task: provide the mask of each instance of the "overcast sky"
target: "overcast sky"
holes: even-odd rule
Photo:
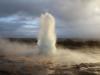
[[[61,37],[74,38],[82,38],[87,39],[91,38],[96,39],[100,39],[100,1],[98,0],[0,0],[0,37],[36,37],[39,30],[39,18],[42,13],[47,12],[51,13],[56,19],[56,28],[57,36]]]

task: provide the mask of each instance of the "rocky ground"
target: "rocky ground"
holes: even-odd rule
[[[13,58],[8,58],[1,56],[0,59],[0,75],[100,75],[100,63],[83,63],[75,65],[69,66],[65,65],[55,64],[54,63],[50,61],[40,62],[34,63],[34,62],[27,59],[22,58],[18,58],[12,59]]]

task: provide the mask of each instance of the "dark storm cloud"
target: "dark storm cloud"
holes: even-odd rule
[[[34,32],[39,31],[35,29],[37,28],[32,27],[34,30],[30,29],[30,28],[25,28],[25,26],[27,27],[32,26],[34,24],[30,24],[32,25],[30,26],[31,25],[27,23],[29,23],[29,20],[25,20],[25,18],[29,18],[29,19],[33,17],[34,18],[30,21],[32,22],[30,23],[35,22],[34,19],[35,18],[37,18],[37,16],[40,16],[40,14],[45,12],[47,11],[52,13],[56,15],[59,15],[55,12],[55,8],[53,8],[55,4],[55,1],[51,0],[52,1],[48,0],[8,0],[10,1],[6,0],[2,0],[1,2],[0,0],[0,17],[1,15],[0,20],[0,27],[1,25],[0,30],[1,34],[6,35],[4,36],[8,36],[9,34],[13,35],[16,34],[14,35],[18,34],[21,35],[19,34],[23,35],[22,34],[24,35],[25,34],[26,36],[25,32],[29,32],[32,33],[32,31]],[[16,15],[16,17],[14,16],[12,15]],[[22,18],[23,16],[24,20]],[[36,25],[38,26],[37,23]],[[32,17],[30,17],[31,15]],[[36,17],[34,17],[35,15]]]
[[[62,34],[63,32],[65,36],[71,38],[78,38],[76,37],[83,38],[100,38],[100,5],[100,1],[98,0],[0,0],[0,34],[5,34],[6,36],[9,32],[9,34],[13,32],[14,35],[20,35],[18,34],[25,35],[33,35],[33,31],[35,35],[38,30],[39,26],[39,25],[37,21],[39,21],[38,19],[41,13],[48,12],[55,16],[57,23],[56,22],[57,28],[57,33],[62,36]],[[33,24],[34,23],[36,24]],[[27,33],[29,34],[26,34]]]
[[[0,0],[0,16],[10,15],[18,12],[24,12],[35,15],[35,14],[39,14],[43,11],[45,11],[45,10],[48,6],[48,1],[44,1],[40,2],[42,1],[30,0]]]

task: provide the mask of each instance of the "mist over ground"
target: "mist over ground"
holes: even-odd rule
[[[0,39],[0,56],[10,58],[17,59],[15,58],[29,59],[34,62],[37,63],[35,62],[43,61],[47,61],[49,60],[54,62],[54,64],[63,64],[70,65],[84,63],[95,63],[100,62],[100,57],[99,59],[100,55],[100,49],[99,47],[89,48],[91,47],[82,48],[72,49],[64,48],[61,46],[57,47],[57,53],[53,56],[46,56],[45,58],[45,55],[42,55],[38,53],[39,51],[36,45],[37,44],[33,42],[33,44],[31,43],[32,44],[27,43],[23,43],[16,41],[14,41],[12,42],[6,39]]]

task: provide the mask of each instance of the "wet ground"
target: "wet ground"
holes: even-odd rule
[[[57,45],[59,46],[57,48],[61,51],[58,51],[62,54],[58,54],[53,61],[50,57],[47,57],[46,59],[41,56],[36,55],[36,52],[34,55],[33,53],[37,51],[34,48],[35,44],[33,42],[28,44],[22,42],[14,41],[0,40],[0,75],[100,75],[100,62],[96,62],[96,61],[100,61],[100,48],[95,46],[93,48],[89,46],[90,47],[83,48],[85,47],[78,48],[73,48],[69,49],[69,48],[66,49],[65,47]],[[73,45],[78,45],[78,47],[81,47],[77,44],[76,43],[74,44],[69,46],[75,47]],[[67,47],[68,45],[63,42],[62,43]],[[63,62],[61,61],[66,62],[63,64],[59,64]],[[92,44],[96,44],[98,43],[94,43]],[[70,63],[73,62],[74,64]],[[87,46],[86,43],[85,45]],[[87,61],[89,62],[84,62]],[[70,65],[67,64],[69,63]],[[70,43],[72,44],[72,42]],[[60,43],[61,45],[61,42]],[[62,51],[63,50],[65,51]],[[57,63],[58,62],[60,63]]]
[[[49,61],[40,61],[36,62],[32,61],[30,57],[27,57],[23,58],[25,57],[20,58],[22,57],[18,58],[16,57],[15,59],[13,58],[0,57],[0,75],[100,75],[100,63],[83,63],[69,66],[66,64],[63,65],[59,64],[55,64],[54,62],[47,60]]]

